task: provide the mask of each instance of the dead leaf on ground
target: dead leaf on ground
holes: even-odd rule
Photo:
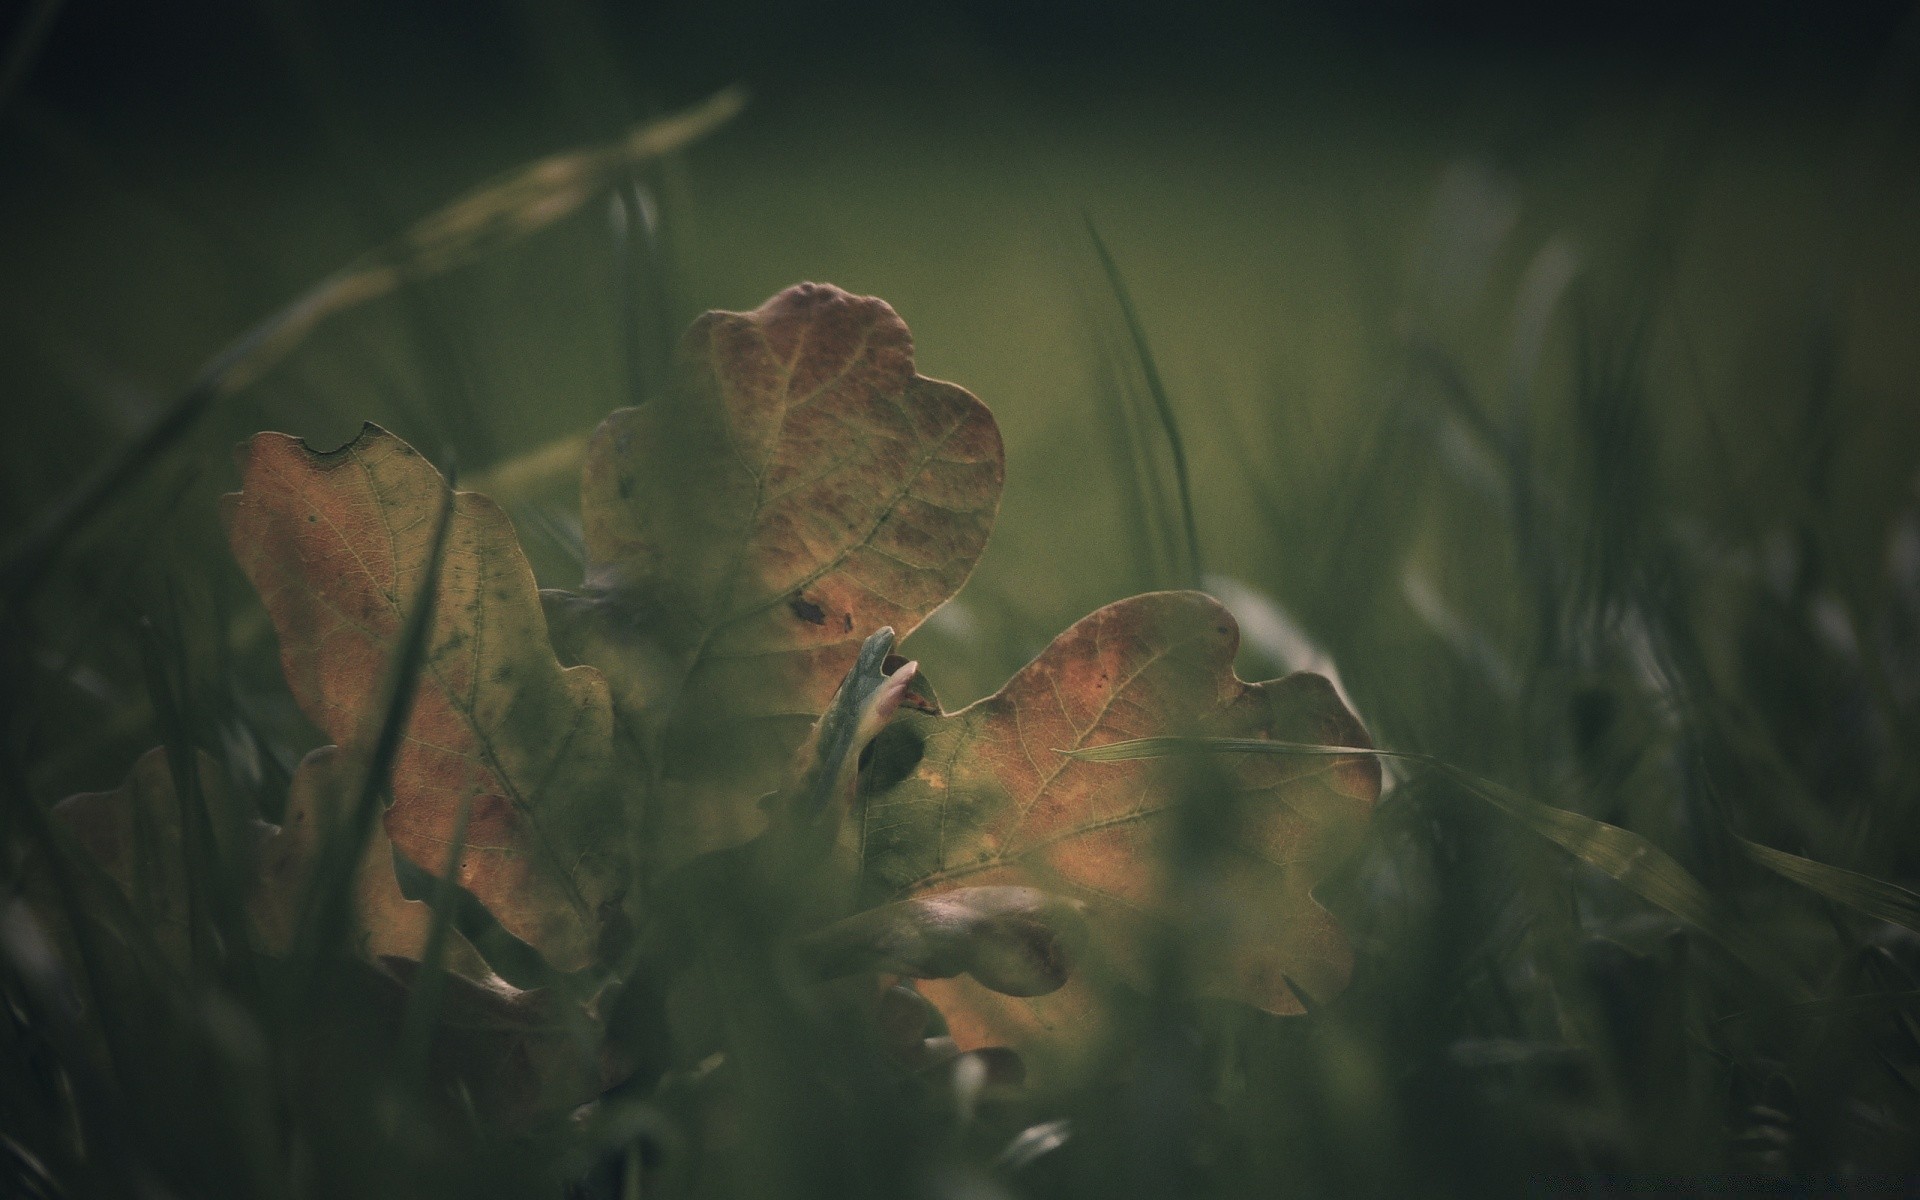
[[[748,313],[710,312],[696,321],[680,345],[676,388],[648,406],[617,411],[603,423],[590,444],[581,493],[588,572],[582,594],[547,593],[559,643],[569,656],[606,670],[626,720],[662,722],[664,706],[673,705],[676,748],[709,761],[668,766],[690,793],[661,805],[656,828],[663,865],[746,840],[763,826],[753,804],[853,663],[863,639],[889,625],[903,638],[962,585],[986,544],[1004,481],[1001,440],[988,409],[964,389],[915,374],[910,332],[891,306],[826,285],[802,283]],[[717,789],[691,781],[716,759],[742,770]],[[737,733],[742,718],[767,720],[750,738]],[[718,746],[710,734],[718,723],[736,732]]]
[[[328,837],[343,824],[349,806],[359,789],[360,773],[333,745],[316,749],[302,761],[291,782],[283,821],[261,845],[254,892],[249,905],[266,950],[279,955],[289,952],[314,867]],[[393,845],[377,825],[368,839],[353,878],[355,949],[369,961],[392,957],[423,960],[433,920],[433,909],[426,902],[407,899],[399,887],[392,861]],[[493,972],[463,935],[449,928],[443,966],[455,973],[476,980],[487,980]]]
[[[878,740],[865,784],[863,858],[871,898],[924,896],[963,886],[1033,886],[1085,901],[1094,951],[1122,977],[1144,980],[1150,940],[1176,927],[1191,939],[1197,991],[1280,1013],[1301,1012],[1295,988],[1320,1001],[1345,987],[1351,950],[1332,918],[1312,897],[1313,887],[1355,847],[1379,793],[1379,767],[1371,758],[1290,759],[1249,756],[1220,764],[1234,797],[1231,837],[1205,869],[1204,888],[1170,878],[1167,863],[1176,850],[1175,787],[1153,762],[1086,763],[1059,752],[1138,737],[1181,732],[1367,746],[1366,734],[1323,677],[1304,673],[1252,686],[1232,671],[1239,631],[1222,605],[1196,592],[1141,595],[1103,608],[1068,629],[995,695],[957,713],[933,717],[903,712]],[[1067,987],[1031,1001],[1002,996],[965,977],[919,985],[945,1014],[961,1049],[998,1044],[1061,1058],[1084,1052],[1097,1038],[1105,1013],[1096,984],[1077,972]]]
[[[534,580],[505,513],[484,496],[457,492],[429,641],[404,739],[393,766],[386,831],[400,851],[426,871],[440,873],[463,806],[472,806],[457,877],[511,931],[565,971],[587,964],[604,908],[624,891],[623,803],[612,794],[612,707],[605,680],[591,667],[563,668],[552,651]],[[282,669],[304,714],[350,753],[364,753],[377,732],[397,638],[417,605],[447,485],[433,466],[398,438],[371,424],[351,444],[325,454],[283,434],[259,434],[241,448],[242,490],[224,498],[230,547],[262,598],[280,637]]]
[[[117,789],[71,795],[52,808],[50,817],[123,893],[131,914],[169,960],[184,966],[189,955],[189,905],[181,805],[168,753],[165,747],[154,747],[139,758]],[[240,822],[237,831],[217,765],[203,753],[196,756],[197,783],[208,810],[209,822],[225,854],[247,855],[250,847],[233,844],[235,837],[254,840],[272,828],[252,821]],[[43,882],[44,866],[29,864],[28,891],[44,901],[37,906],[61,929],[65,920]]]

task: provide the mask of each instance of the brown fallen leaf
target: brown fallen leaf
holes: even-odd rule
[[[460,933],[449,929],[444,964],[447,970],[427,1066],[431,1078],[443,1087],[459,1089],[481,1113],[511,1128],[589,1099],[630,1069],[618,1052],[602,1044],[599,1014],[552,991],[516,989],[496,976]],[[179,800],[165,748],[155,748],[140,758],[122,786],[112,791],[76,794],[56,805],[51,817],[124,895],[130,912],[169,961],[184,967],[188,956],[188,904]],[[411,993],[417,986],[433,913],[427,904],[404,898],[393,873],[390,844],[377,827],[354,877],[355,959],[342,962],[326,981],[352,1009],[304,1031],[321,1042],[320,1055],[365,1051],[355,1036],[375,1032],[390,1044],[399,1038]],[[283,826],[247,821],[238,830],[248,845],[225,847],[255,870],[246,906],[261,948],[274,956],[288,953],[305,887],[331,820],[341,818],[359,786],[358,774],[334,746],[310,753],[292,780]],[[58,942],[67,942],[69,912],[50,896],[42,865],[29,863],[26,891]],[[214,762],[201,754],[199,785],[215,814],[229,815]],[[99,898],[83,890],[83,903],[98,911]],[[349,1041],[328,1047],[326,1039],[346,1036]]]
[[[612,706],[605,680],[591,667],[563,668],[553,654],[533,577],[505,514],[485,496],[457,492],[429,640],[404,738],[393,765],[385,830],[403,854],[427,871],[439,873],[464,806],[472,806],[457,878],[503,925],[565,971],[589,961],[602,913],[624,892],[623,804],[612,792]],[[353,443],[326,454],[284,434],[259,434],[241,448],[242,490],[223,498],[229,544],[259,593],[280,637],[282,668],[303,713],[351,754],[365,752],[378,730],[395,645],[403,624],[416,607],[447,485],[411,446],[370,424]]]
[[[174,963],[185,963],[188,950],[187,891],[180,806],[165,747],[156,747],[142,756],[117,790],[72,795],[53,808],[52,818],[123,893],[130,911]],[[250,870],[247,913],[262,950],[279,956],[288,952],[313,864],[332,820],[341,817],[359,779],[333,746],[309,753],[292,780],[282,826],[249,819],[240,832],[248,844],[234,847],[230,819],[215,822],[215,830],[228,829],[222,847]],[[394,875],[389,840],[376,828],[354,877],[356,948],[369,962],[382,957],[422,958],[433,916],[429,905],[405,898]],[[463,936],[450,929],[446,967],[473,980],[488,980],[493,973]],[[227,806],[215,763],[201,754],[199,785],[216,814]],[[57,915],[58,906],[40,905],[44,912]]]
[[[336,822],[343,822],[361,781],[358,770],[332,745],[312,751],[301,763],[290,784],[284,820],[261,845],[249,908],[266,949],[274,954],[287,954],[295,934],[301,908],[316,860]],[[369,961],[385,958],[424,959],[433,919],[431,905],[404,897],[394,873],[391,842],[376,825],[354,874],[355,949]],[[494,973],[458,930],[448,929],[444,965],[450,971],[473,980],[489,980]]]
[[[133,919],[152,935],[159,950],[172,962],[184,965],[189,953],[188,892],[181,806],[166,748],[156,747],[141,755],[117,789],[71,795],[51,809],[51,818],[123,893]],[[199,787],[225,854],[246,854],[250,847],[234,845],[235,825],[218,768],[205,754],[195,756]],[[238,835],[249,840],[261,837],[272,827],[241,821]],[[39,865],[29,864],[29,894],[45,893]],[[60,928],[66,916],[52,903],[37,905]]]
[[[1251,686],[1232,674],[1238,629],[1222,605],[1196,592],[1141,595],[1103,608],[1067,630],[995,695],[957,713],[934,718],[903,712],[877,741],[865,786],[862,847],[869,898],[925,896],[965,885],[1034,886],[1086,902],[1093,950],[1123,976],[1144,979],[1149,941],[1177,925],[1193,942],[1197,990],[1282,1014],[1302,1011],[1296,988],[1318,1001],[1339,992],[1350,973],[1350,950],[1332,917],[1312,899],[1313,886],[1355,846],[1379,794],[1379,767],[1371,758],[1282,759],[1260,756],[1225,764],[1235,801],[1230,841],[1207,867],[1208,887],[1180,886],[1167,869],[1176,840],[1175,787],[1151,763],[1086,763],[1059,752],[1142,736],[1182,731],[1366,747],[1366,734],[1323,677],[1305,673]],[[945,1015],[961,1049],[1005,1044],[1058,1061],[1084,1051],[1099,1033],[1104,1015],[1097,986],[1078,973],[1057,993],[1029,1000],[1007,997],[966,978],[919,984]]]
[[[763,826],[754,804],[853,663],[862,640],[889,625],[903,638],[961,586],[982,552],[997,511],[1003,477],[1002,443],[989,410],[963,389],[915,374],[910,331],[888,304],[818,283],[792,286],[750,313],[710,312],[695,322],[680,346],[676,388],[648,406],[617,411],[600,426],[589,447],[582,492],[588,575],[581,595],[547,594],[560,646],[575,660],[598,664],[614,681],[623,719],[660,724],[671,705],[678,750],[705,760],[669,764],[664,773],[690,782],[721,758],[738,775],[660,806],[655,831],[662,866],[748,839]],[[717,752],[709,731],[742,718],[768,719],[783,729],[727,738]]]

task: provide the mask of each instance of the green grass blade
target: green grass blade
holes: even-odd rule
[[[1920,933],[1920,895],[1900,886],[1857,872],[1807,859],[1735,836],[1742,850],[1757,863],[1814,892],[1876,919]]]
[[[391,770],[407,728],[420,675],[424,671],[447,542],[458,503],[451,469],[430,548],[419,600],[401,628],[390,669],[387,697],[382,722],[364,767],[365,773],[344,827],[334,831],[315,866],[294,948],[301,967],[292,973],[296,999],[321,994],[325,974],[350,926],[354,892],[353,878],[389,786]]]
[[[0,569],[0,597],[10,607],[31,596],[61,553],[118,492],[137,479],[187,433],[215,401],[260,378],[330,318],[479,257],[484,252],[543,229],[643,165],[703,137],[730,120],[745,106],[745,92],[728,87],[685,111],[639,126],[613,144],[546,158],[470,192],[423,219],[258,323],[208,362],[191,384],[167,405],[152,426],[113,453],[43,513],[39,521],[10,548]]]
[[[405,1077],[416,1086],[426,1083],[434,1029],[446,987],[445,963],[450,937],[454,930],[455,896],[460,861],[465,852],[473,797],[467,796],[460,805],[452,837],[448,840],[444,871],[436,877],[430,902],[432,913],[420,965],[407,998],[401,1027],[400,1060]]]
[[[1117,263],[1090,217],[1084,217],[1086,228],[1118,305],[1168,446],[1179,496],[1183,531],[1187,548],[1191,586],[1198,587],[1204,572],[1186,452],[1169,396],[1160,375],[1148,341]]]

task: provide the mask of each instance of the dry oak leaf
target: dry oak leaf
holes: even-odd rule
[[[691,326],[678,352],[678,387],[653,405],[616,411],[596,431],[588,452],[582,494],[589,594],[629,601],[659,623],[641,631],[687,657],[695,693],[750,697],[765,712],[816,717],[852,664],[865,637],[887,625],[903,638],[962,585],[984,547],[999,503],[1004,464],[998,430],[987,408],[962,388],[915,375],[910,331],[888,304],[826,285],[802,283],[748,313],[708,312]]]
[[[315,864],[328,838],[340,830],[360,785],[361,773],[333,746],[324,746],[306,755],[291,780],[283,821],[261,845],[249,908],[266,948],[277,955],[289,952]],[[369,961],[391,958],[424,959],[434,915],[430,904],[405,897],[394,873],[391,842],[377,825],[367,841],[353,878],[355,949]],[[447,929],[445,968],[469,979],[491,980],[493,973],[469,942],[457,930]]]
[[[157,746],[140,756],[117,789],[71,795],[53,807],[50,817],[119,889],[127,901],[129,914],[154,938],[155,944],[173,963],[185,963],[189,950],[189,900],[182,807],[167,748]],[[206,754],[196,754],[197,786],[208,810],[209,824],[224,854],[244,854],[272,827],[239,818],[229,804],[218,767]],[[66,917],[52,901],[42,865],[28,864],[27,892],[43,902],[38,908],[62,927]]]
[[[1163,592],[1139,596],[1104,607],[1068,629],[996,694],[957,713],[934,718],[903,712],[877,740],[864,789],[862,856],[870,899],[925,895],[964,885],[1031,886],[1086,901],[1092,952],[1122,978],[1144,979],[1149,938],[1176,928],[1193,955],[1197,991],[1284,1014],[1302,1011],[1295,988],[1320,1001],[1345,987],[1351,951],[1333,919],[1312,897],[1313,886],[1354,848],[1379,795],[1380,773],[1372,758],[1244,757],[1215,763],[1231,792],[1231,827],[1201,886],[1171,879],[1166,864],[1179,834],[1167,766],[1151,762],[1089,763],[1059,753],[1144,736],[1186,732],[1367,747],[1367,735],[1322,676],[1304,673],[1248,685],[1232,672],[1239,630],[1223,606],[1199,592]],[[961,1049],[1000,1044],[1061,1062],[1089,1049],[1105,1016],[1097,983],[1077,968],[1071,982],[1053,994],[1025,1001],[997,994],[966,977],[917,985],[942,1010]]]
[[[399,851],[428,872],[442,872],[464,806],[472,806],[456,877],[508,929],[565,971],[588,963],[601,915],[623,891],[623,809],[612,788],[612,705],[605,680],[591,667],[564,668],[553,653],[533,576],[506,515],[484,495],[456,492],[428,642],[402,744],[393,764],[385,830]],[[431,464],[395,436],[369,423],[352,443],[320,454],[293,436],[258,434],[239,450],[243,489],[223,498],[230,547],[264,602],[279,637],[283,670],[302,712],[351,754],[365,753],[377,734],[398,637],[420,596],[447,485]]]
[[[445,965],[451,972],[442,992],[429,1065],[433,1080],[458,1088],[477,1111],[514,1129],[592,1098],[630,1068],[602,1043],[598,1015],[549,990],[518,990],[494,975],[464,938],[450,929]],[[72,795],[51,810],[52,820],[126,898],[125,911],[169,961],[184,966],[189,955],[188,904],[181,805],[165,747],[143,754],[118,789]],[[214,760],[198,754],[199,787],[223,854],[238,856],[256,868],[246,907],[266,951],[286,954],[316,855],[328,835],[327,822],[343,814],[361,778],[332,746],[309,754],[293,778],[282,827],[242,818],[229,807]],[[309,1049],[325,1061],[341,1061],[364,1051],[369,1027],[397,1040],[432,921],[429,905],[404,898],[394,877],[390,845],[377,829],[353,880],[359,960],[331,975],[327,983],[346,1004],[338,1019],[305,1025],[295,1036],[317,1040]],[[71,910],[56,900],[44,863],[27,862],[22,889],[72,962],[77,962],[71,938]],[[82,904],[100,904],[82,876]]]
[[[591,438],[581,498],[588,570],[581,596],[547,592],[558,644],[572,657],[606,669],[625,719],[645,720],[672,707],[677,730],[703,730],[744,717],[770,719],[781,734],[730,741],[729,758],[747,741],[769,747],[750,771],[777,771],[853,664],[863,639],[889,625],[903,638],[961,587],[985,547],[998,507],[1004,472],[1000,435],[988,408],[962,388],[916,375],[909,328],[886,302],[812,282],[791,287],[749,313],[711,311],[695,321],[679,347],[674,388],[646,406],[613,412]],[[743,803],[714,813],[686,803],[660,816],[707,824],[663,837],[684,843],[676,858],[745,841],[761,827],[751,801],[772,782],[742,779]]]

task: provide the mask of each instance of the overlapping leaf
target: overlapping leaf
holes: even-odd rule
[[[325,746],[307,755],[292,779],[282,824],[260,845],[253,893],[248,904],[267,950],[286,953],[293,940],[315,866],[329,837],[343,833],[347,809],[359,783],[359,774],[335,746]],[[392,844],[378,827],[368,840],[353,876],[355,949],[369,961],[390,957],[423,960],[434,918],[431,906],[403,895],[391,863]],[[473,947],[456,931],[448,930],[447,968],[467,978],[482,979],[492,974]]]
[[[120,786],[108,791],[80,793],[68,797],[53,808],[51,818],[124,895],[132,918],[152,937],[154,946],[177,964],[186,961],[190,942],[188,860],[184,844],[185,820],[167,749],[157,746],[138,759]],[[226,811],[225,791],[212,760],[196,757],[197,786],[215,820],[209,823],[217,836],[259,837],[271,828],[256,824],[237,828]],[[245,855],[250,847],[224,845],[225,854]],[[37,867],[30,873],[29,892],[40,890]],[[42,903],[43,913],[57,914],[56,906]]]
[[[1249,756],[1225,769],[1225,835],[1196,873],[1177,788],[1154,764],[1081,762],[1071,752],[1145,736],[1190,735],[1365,746],[1365,733],[1318,675],[1249,686],[1231,672],[1238,631],[1220,605],[1197,593],[1156,593],[1113,605],[1074,625],[995,696],[954,715],[921,698],[879,736],[857,800],[849,804],[855,761],[915,684],[915,669],[892,655],[894,629],[909,631],[959,587],[983,548],[999,500],[1002,450],[990,415],[964,390],[915,375],[907,328],[883,302],[802,284],[750,313],[708,313],[685,339],[679,389],[647,408],[614,413],[593,438],[582,492],[589,574],[582,595],[538,595],[507,518],[483,496],[455,495],[418,453],[376,427],[330,455],[279,434],[259,435],[242,452],[243,489],[226,500],[230,541],[280,633],[283,670],[304,712],[340,744],[311,754],[295,777],[286,824],[261,847],[253,914],[270,948],[289,936],[324,832],[356,789],[395,683],[395,652],[411,613],[430,613],[426,650],[390,779],[393,803],[353,877],[360,949],[370,962],[421,957],[433,922],[394,882],[390,846],[430,872],[449,871],[513,932],[567,970],[592,960],[600,921],[627,887],[622,798],[614,795],[616,711],[666,790],[651,797],[642,851],[659,867],[719,848],[710,884],[789,898],[801,959],[824,977],[867,970],[920,977],[963,1048],[1083,1041],[1098,1025],[1100,988],[1075,970],[1083,942],[1105,966],[1144,981],[1149,947],[1175,929],[1194,936],[1200,989],[1283,1013],[1344,986],[1349,951],[1311,889],[1355,842],[1380,788],[1370,755],[1306,760]],[[795,764],[766,804],[754,771],[772,756]],[[450,966],[478,978],[485,967],[456,936]],[[450,511],[431,606],[436,513]],[[514,1036],[539,1026],[512,996]],[[545,615],[569,658],[602,666],[562,667]],[[849,917],[856,887],[871,907]]]
[[[651,404],[610,415],[589,445],[582,495],[588,574],[581,596],[548,593],[559,643],[573,657],[605,668],[626,717],[663,722],[667,707],[682,734],[751,718],[788,719],[785,729],[755,735],[776,771],[810,719],[822,711],[868,635],[888,625],[904,637],[961,586],[984,547],[998,506],[1003,473],[1000,437],[988,409],[963,389],[915,374],[909,329],[888,304],[825,285],[804,284],[786,290],[751,313],[709,312],[693,325],[680,346],[677,388]],[[745,795],[742,803],[713,792],[666,807],[656,828],[669,861],[745,840],[760,827],[751,800],[770,785],[747,772],[721,790]],[[752,747],[736,737],[722,756],[738,762]]]
[[[1354,847],[1379,793],[1379,768],[1370,758],[1252,759],[1229,766],[1231,835],[1207,869],[1212,902],[1203,913],[1169,911],[1175,900],[1194,901],[1167,866],[1178,857],[1177,792],[1149,763],[1082,763],[1061,752],[1152,734],[1182,731],[1366,747],[1366,734],[1321,676],[1301,673],[1258,686],[1241,682],[1231,670],[1239,632],[1222,606],[1199,593],[1153,593],[1110,605],[1071,627],[995,695],[956,714],[928,717],[903,713],[877,742],[862,816],[865,875],[874,898],[924,895],[962,886],[1034,886],[1085,901],[1094,948],[1121,973],[1142,977],[1146,947],[1172,921],[1201,920],[1209,952],[1193,964],[1201,990],[1279,1013],[1301,1011],[1300,994],[1323,999],[1345,986],[1351,951],[1331,917],[1313,898],[1313,887]],[[967,978],[921,985],[947,1017],[962,1047],[993,1044],[1044,1048],[1084,1038],[1098,1009],[1092,984],[1078,978],[1053,995],[1024,1001],[996,994]]]
[[[385,830],[402,853],[429,872],[441,873],[464,810],[468,824],[455,875],[506,927],[564,970],[587,963],[604,910],[622,891],[621,805],[610,794],[612,705],[604,679],[590,667],[563,668],[553,654],[533,579],[506,516],[483,495],[456,494],[430,636],[404,739],[393,766]],[[225,498],[231,548],[261,596],[280,636],[282,668],[303,713],[350,752],[365,750],[382,716],[395,642],[428,574],[434,519],[445,497],[445,483],[436,470],[402,441],[370,424],[352,444],[325,455],[284,434],[258,434],[241,451],[242,490]]]
[[[515,989],[493,973],[466,939],[449,929],[435,1035],[427,1069],[436,1084],[458,1088],[476,1110],[509,1126],[521,1126],[545,1113],[590,1099],[629,1068],[616,1052],[601,1045],[598,1013],[552,991]],[[185,875],[184,814],[166,749],[157,747],[141,757],[118,789],[69,796],[52,810],[53,820],[121,894],[135,944],[144,938],[170,962],[183,965],[188,955],[188,910],[196,885]],[[213,828],[226,834],[219,853],[252,873],[246,914],[261,948],[274,956],[290,953],[303,904],[329,839],[343,833],[345,812],[359,786],[358,768],[331,745],[310,753],[293,778],[283,825],[216,819]],[[377,828],[353,874],[353,958],[329,982],[356,1012],[341,1028],[315,1026],[306,1031],[320,1039],[375,1029],[397,1038],[417,988],[433,918],[428,904],[405,898],[394,875],[389,841]],[[214,763],[201,755],[197,785],[214,817],[232,818]],[[28,896],[62,932],[66,916],[35,867],[26,880]]]

